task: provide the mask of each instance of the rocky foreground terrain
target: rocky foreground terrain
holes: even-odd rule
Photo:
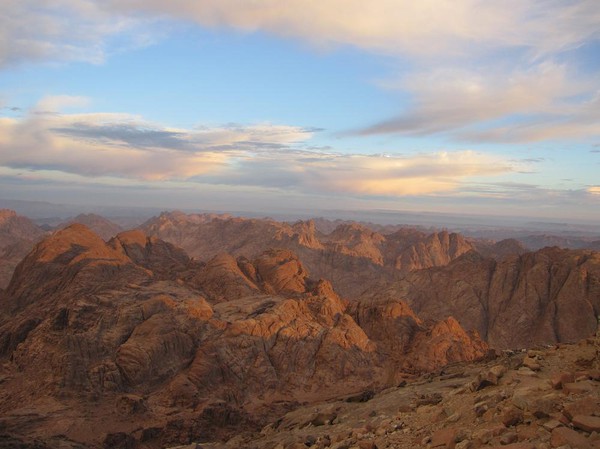
[[[248,448],[299,449],[310,447],[317,449],[433,448],[450,449],[504,448],[509,449],[591,449],[600,447],[600,337],[592,337],[573,345],[559,345],[515,353],[511,351],[501,353],[484,362],[453,364],[435,372],[409,379],[391,388],[302,407],[286,414],[254,434],[238,435],[226,442],[194,443],[177,447],[225,449],[240,447]]]
[[[492,242],[466,239],[459,234],[399,228],[386,235],[357,224],[343,223],[325,235],[311,222],[288,223],[221,216],[171,213],[155,218],[138,229],[107,237],[118,230],[96,216],[78,217],[99,228],[73,223],[48,235],[41,231],[16,269],[5,290],[0,290],[0,448],[161,448],[178,446],[271,448],[478,447],[597,447],[599,389],[597,319],[600,314],[600,254],[593,251],[547,248],[529,253],[515,241]],[[14,214],[5,213],[6,244],[21,232],[37,233]]]

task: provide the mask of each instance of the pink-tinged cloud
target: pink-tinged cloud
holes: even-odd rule
[[[105,184],[168,182],[175,183],[200,183],[217,186],[244,186],[293,190],[299,192],[397,197],[409,195],[427,195],[458,190],[464,181],[477,176],[494,176],[515,171],[514,164],[500,157],[494,157],[471,151],[437,152],[408,155],[376,155],[308,151],[306,143],[314,131],[288,125],[261,124],[187,129],[172,128],[148,122],[137,116],[110,113],[90,114],[39,113],[39,105],[22,118],[0,118],[0,164],[5,175],[14,176],[20,170],[30,179],[56,179],[61,176],[74,182],[85,182],[85,178]],[[41,101],[42,106],[78,106],[84,102],[79,98],[56,97]]]
[[[507,74],[503,72],[493,73],[451,68],[439,68],[428,72],[412,74],[399,84],[387,82],[382,85],[390,89],[401,89],[413,96],[412,105],[401,115],[361,130],[361,134],[393,133],[411,135],[424,135],[440,133],[451,133],[455,138],[470,141],[509,142],[523,142],[559,139],[572,139],[587,138],[600,135],[600,109],[596,89],[598,85],[597,79],[577,78],[563,65],[547,62]],[[510,120],[518,116],[514,124],[506,125],[498,123]]]
[[[600,13],[595,0],[573,2],[526,0],[507,0],[500,2],[481,0],[374,0],[367,2],[360,0],[261,0],[257,1],[235,0],[173,0],[166,2],[159,0],[112,0],[112,7],[120,13],[158,15],[195,22],[205,26],[232,28],[246,32],[260,31],[303,40],[320,47],[350,45],[366,50],[389,54],[406,54],[419,57],[458,55],[484,51],[500,47],[524,47],[536,54],[552,53],[577,46],[588,39],[599,36]]]

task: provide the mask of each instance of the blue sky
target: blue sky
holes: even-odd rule
[[[388,209],[534,216],[553,219],[599,220],[600,214],[600,5],[594,0],[566,1],[384,0],[274,1],[205,0],[160,2],[156,0],[7,0],[0,17],[0,197],[62,202],[273,212],[297,209]]]

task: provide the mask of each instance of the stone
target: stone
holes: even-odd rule
[[[551,386],[555,389],[562,389],[563,385],[565,384],[574,382],[575,380],[573,373],[567,372],[561,372],[553,375],[550,379]]]
[[[501,445],[506,445],[517,442],[518,438],[518,436],[516,432],[512,431],[508,432],[507,432],[501,436],[500,441]]]
[[[588,381],[583,381],[579,382],[568,383],[563,385],[563,391],[567,394],[587,394],[594,390],[595,387]]]
[[[446,419],[447,424],[448,423],[455,423],[459,421],[462,417],[462,415],[460,412],[456,412],[452,414]]]
[[[433,448],[440,447],[449,449],[453,449],[455,444],[457,440],[457,429],[449,428],[445,428],[435,431],[431,437],[431,447]]]
[[[334,421],[337,416],[338,415],[334,412],[326,413],[325,412],[321,412],[316,415],[310,422],[312,425],[316,427],[330,424]]]
[[[375,441],[367,440],[362,440],[358,442],[358,447],[361,449],[378,449],[378,447]]]
[[[480,428],[475,431],[472,436],[473,439],[481,441],[484,444],[486,444],[494,438],[503,434],[507,432],[507,428],[503,424],[499,424],[494,426]]]
[[[600,432],[600,417],[595,416],[579,415],[575,415],[572,420],[573,427],[583,430],[587,432]]]
[[[541,370],[541,365],[534,359],[530,357],[525,357],[523,361],[523,365],[533,371],[537,371]]]
[[[495,365],[486,371],[482,371],[478,376],[476,380],[471,384],[471,391],[478,391],[484,388],[489,386],[498,385],[500,379],[506,372],[506,367],[502,365]]]
[[[588,371],[589,378],[592,380],[596,381],[600,381],[600,370],[596,369],[592,369]]]
[[[533,377],[537,377],[537,373],[530,368],[525,366],[523,366],[519,368],[517,372],[520,376]]]
[[[538,419],[543,419],[548,418],[551,414],[555,412],[559,402],[557,398],[551,394],[538,397],[534,397],[529,401],[528,406],[528,410]]]
[[[490,408],[488,403],[486,402],[480,402],[476,404],[475,405],[473,410],[474,412],[476,417],[480,417],[484,415],[489,409]]]
[[[552,431],[556,428],[562,426],[563,424],[559,421],[555,419],[551,419],[541,425],[543,428],[551,432]]]
[[[591,445],[583,435],[579,433],[574,430],[564,427],[556,427],[552,432],[550,442],[552,447],[556,448],[567,445],[573,448],[582,449],[591,449]]]
[[[442,400],[442,396],[441,394],[436,392],[437,393],[419,395],[419,398],[416,399],[415,404],[418,408],[419,407],[427,405],[435,405],[439,404]]]
[[[464,440],[455,444],[455,449],[472,449],[475,447],[475,443],[471,441],[467,440]]]
[[[563,409],[563,414],[571,421],[575,415],[594,415],[600,413],[600,399],[591,397],[587,397],[578,400],[571,403],[564,404]]]
[[[523,422],[524,415],[522,410],[515,407],[510,407],[503,411],[501,420],[503,424],[507,427],[515,426]]]
[[[351,396],[346,399],[346,402],[366,402],[370,400],[375,396],[375,392],[372,390],[367,390],[360,393],[361,394]]]

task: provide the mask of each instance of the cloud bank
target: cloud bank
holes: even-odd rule
[[[44,99],[21,118],[0,118],[0,163],[5,173],[14,176],[21,170],[30,178],[54,180],[61,176],[80,182],[112,182],[116,183],[189,182],[212,185],[287,189],[299,192],[398,197],[409,195],[426,195],[457,190],[464,180],[477,176],[502,174],[513,171],[514,163],[471,151],[442,152],[401,156],[350,154],[309,150],[308,141],[315,131],[294,126],[269,124],[235,125],[186,129],[171,128],[146,121],[142,117],[113,113],[90,113],[66,114],[59,111],[39,112],[53,105],[81,104],[85,99],[59,97]]]

